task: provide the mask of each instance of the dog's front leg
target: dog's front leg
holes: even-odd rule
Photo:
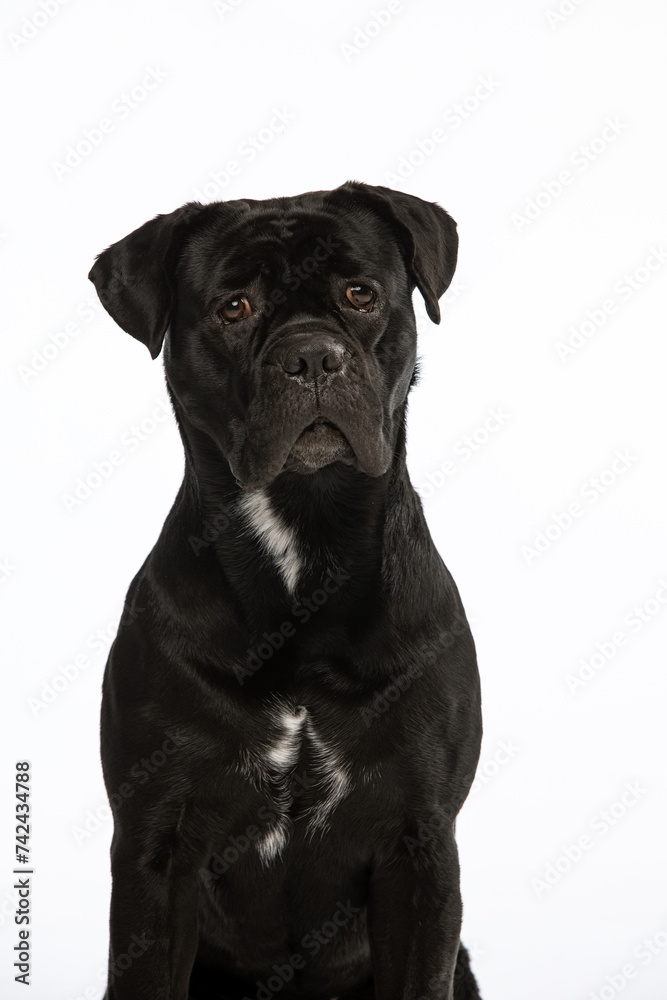
[[[462,913],[458,856],[453,829],[433,831],[429,826],[427,838],[415,834],[402,837],[399,851],[376,865],[371,875],[368,921],[376,1000],[451,1000],[459,944]]]
[[[189,979],[197,948],[197,907],[198,887],[196,862],[185,848],[178,827],[165,831],[158,837],[153,829],[147,837],[145,826],[141,837],[116,828],[111,851],[112,882],[109,971],[106,1000],[187,1000]]]

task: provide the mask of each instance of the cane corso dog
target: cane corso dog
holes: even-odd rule
[[[163,351],[167,386],[185,450],[185,477],[155,546],[131,584],[104,678],[101,730],[103,772],[114,816],[108,1000],[476,1000],[480,996],[460,936],[462,909],[454,822],[474,777],[482,735],[476,653],[457,588],[435,548],[406,468],[406,402],[416,376],[416,326],[411,297],[417,286],[433,323],[455,269],[458,241],[455,222],[439,205],[383,187],[349,181],[335,190],[264,200],[193,203],[149,221],[99,255],[89,274],[106,309],[120,327],[147,346],[154,359]]]

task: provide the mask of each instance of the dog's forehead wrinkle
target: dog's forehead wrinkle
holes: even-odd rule
[[[288,240],[293,236],[293,232],[298,220],[292,217],[283,216],[281,217],[272,218],[268,220],[269,224],[277,230],[278,235],[281,240]]]
[[[328,206],[321,200],[313,207],[310,201],[301,204],[297,198],[253,202],[241,212],[223,213],[218,219],[214,216],[189,239],[186,269],[191,276],[220,262],[224,271],[254,260],[275,256],[278,268],[281,256],[287,255],[291,267],[297,267],[315,252],[326,267],[339,260],[345,272],[362,274],[370,268],[379,273],[385,273],[400,264],[401,254],[391,233],[375,214],[366,210],[341,210],[341,206]]]

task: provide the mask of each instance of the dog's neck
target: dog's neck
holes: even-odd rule
[[[202,549],[209,560],[214,555],[236,600],[254,617],[253,609],[294,607],[325,587],[325,593],[344,584],[346,602],[351,606],[372,591],[378,592],[382,567],[388,496],[400,480],[401,488],[405,486],[405,433],[402,419],[391,468],[376,479],[342,463],[334,463],[308,476],[286,471],[262,489],[247,491],[240,487],[225,460],[210,437],[181,420],[180,428],[186,453],[185,481],[180,495],[181,513],[190,525],[189,543],[194,550]]]

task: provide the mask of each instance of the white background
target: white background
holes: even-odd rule
[[[99,998],[107,945],[109,822],[98,756],[98,711],[104,662],[128,583],[156,538],[183,475],[182,449],[173,420],[156,406],[165,398],[161,365],[98,310],[86,276],[95,254],[156,214],[194,199],[262,198],[336,186],[348,179],[387,184],[441,203],[458,221],[461,245],[457,278],[442,302],[443,324],[431,326],[416,295],[423,376],[410,401],[410,468],[438,546],[460,587],[478,645],[486,726],[479,778],[458,823],[465,913],[463,930],[485,1000],[663,1000],[667,994],[667,875],[665,861],[665,645],[666,607],[664,294],[667,275],[664,110],[665,6],[658,0],[585,0],[560,2],[403,0],[384,27],[360,31],[386,3],[242,0],[214,2],[45,0],[50,17],[34,2],[5,0],[0,16],[3,69],[2,343],[3,468],[0,607],[4,623],[0,832],[0,992],[4,998]],[[13,762],[25,758],[33,765],[33,984],[29,991],[13,982]],[[64,501],[115,450],[123,461],[78,505]],[[80,145],[105,117],[112,125],[96,146]],[[226,186],[221,171],[233,159],[240,171]],[[247,152],[252,135],[264,137],[252,161]],[[276,108],[289,120],[274,132]]]

